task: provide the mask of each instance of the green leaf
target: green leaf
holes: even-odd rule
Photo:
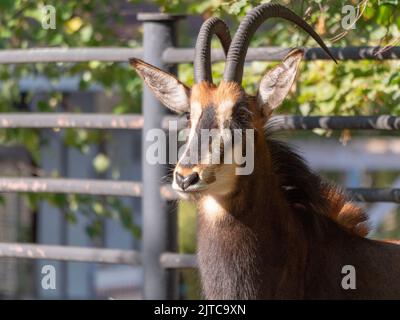
[[[1,0],[0,3],[0,9],[3,10],[11,10],[9,11],[13,10],[16,3],[16,1],[14,0]]]
[[[52,203],[58,207],[60,208],[64,208],[67,207],[68,202],[67,199],[67,195],[63,194],[54,194],[53,196]]]
[[[37,105],[39,111],[43,112],[50,111],[51,111],[51,108],[48,102],[46,101],[39,101]]]
[[[142,236],[142,231],[140,227],[136,225],[132,225],[130,229],[131,232],[133,236],[137,238],[141,238]]]
[[[105,209],[102,203],[98,202],[94,202],[92,205],[92,208],[95,213],[100,216],[103,215],[105,215]]]
[[[24,16],[27,17],[34,19],[40,22],[41,22],[42,18],[42,8],[40,7],[35,7],[37,8],[25,9],[24,12]],[[1,0],[0,3],[4,1],[5,0]]]
[[[100,173],[103,173],[107,171],[110,166],[110,160],[106,155],[102,154],[98,154],[94,159],[93,161],[93,165],[96,171]]]
[[[80,31],[80,33],[82,41],[87,42],[92,38],[93,32],[93,27],[90,25],[85,25]]]
[[[245,0],[238,0],[240,1],[236,1],[229,7],[228,12],[231,14],[236,15],[240,14],[243,9],[247,4],[247,1]]]
[[[65,218],[68,223],[75,224],[77,223],[77,217],[75,213],[69,211],[65,214]]]
[[[120,217],[121,222],[124,227],[129,228],[131,227],[132,223],[132,215],[131,211],[127,208],[123,208],[123,209],[119,211]]]
[[[386,25],[388,24],[393,11],[393,10],[392,6],[388,5],[380,5],[378,9],[377,22],[378,24],[382,25]]]
[[[94,238],[102,234],[103,228],[103,226],[101,220],[96,220],[86,227],[86,231],[88,235],[92,238]]]
[[[0,196],[0,206],[5,206],[5,197],[1,195]]]
[[[372,6],[374,5],[367,5],[367,7],[365,9],[363,13],[363,17],[367,19],[367,20],[373,18],[374,14],[375,16],[376,11],[374,7]]]
[[[380,4],[383,4],[396,5],[394,6],[398,5],[399,1],[398,3],[398,0],[380,0]]]

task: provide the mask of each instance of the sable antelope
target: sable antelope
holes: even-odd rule
[[[233,169],[237,164],[182,164],[181,158],[174,169],[173,186],[181,196],[193,199],[198,205],[198,259],[204,294],[207,299],[299,299],[322,298],[326,299],[355,298],[400,298],[400,249],[396,244],[365,239],[369,225],[366,215],[362,210],[346,200],[344,193],[337,187],[324,181],[309,168],[302,159],[284,143],[274,140],[267,130],[274,123],[270,121],[271,112],[280,105],[294,82],[303,53],[299,48],[291,51],[281,63],[268,72],[262,79],[256,96],[247,95],[241,85],[244,62],[250,39],[257,29],[267,18],[278,17],[291,21],[312,36],[329,56],[334,59],[322,40],[304,20],[282,5],[263,4],[251,10],[241,23],[232,41],[227,26],[218,18],[211,18],[203,24],[196,43],[194,64],[195,84],[190,90],[173,76],[137,59],[132,59],[130,63],[163,104],[177,113],[189,113],[190,140],[199,129],[251,128],[255,130],[254,149],[254,171],[249,175],[236,175]],[[223,79],[218,86],[212,83],[210,56],[210,41],[214,33],[218,36],[227,55]],[[342,286],[342,268],[347,265],[354,266],[356,273],[356,289],[345,290]]]

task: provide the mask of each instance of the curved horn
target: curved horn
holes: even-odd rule
[[[224,72],[224,81],[234,81],[240,84],[242,80],[244,63],[250,40],[253,35],[260,25],[269,18],[278,17],[290,21],[294,23],[308,33],[322,48],[336,63],[335,59],[318,34],[314,31],[310,25],[288,8],[278,4],[264,4],[256,7],[249,12],[241,23],[234,37],[229,50]]]
[[[228,26],[226,25],[224,21],[218,18],[214,17],[208,19],[203,23],[198,35],[195,48],[194,71],[195,82],[198,83],[202,81],[207,81],[212,83],[211,62],[211,40],[213,35],[216,33],[221,43],[226,57],[231,43],[231,38]]]

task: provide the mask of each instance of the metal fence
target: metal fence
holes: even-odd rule
[[[159,185],[165,173],[165,167],[151,165],[142,159],[143,182],[128,181],[28,178],[0,178],[0,192],[33,192],[66,193],[142,197],[143,229],[143,247],[142,252],[127,250],[101,249],[12,243],[0,243],[0,257],[9,257],[136,265],[143,264],[144,274],[144,298],[149,299],[177,298],[177,268],[193,268],[197,266],[196,257],[176,253],[176,215],[172,214],[172,207],[169,203],[177,197],[169,185]],[[176,73],[176,63],[193,62],[193,48],[185,49],[176,47],[176,32],[177,23],[183,16],[150,13],[138,14],[138,20],[143,22],[144,31],[143,48],[139,49],[123,48],[49,48],[0,51],[0,64],[50,62],[107,61],[125,62],[132,57],[139,57],[164,70]],[[144,138],[149,130],[166,126],[167,122],[171,117],[145,86],[143,92],[143,115],[84,114],[18,113],[4,113],[0,115],[0,128],[75,128],[98,129],[142,129]],[[319,128],[336,130],[345,129],[370,130],[400,130],[400,117],[381,115],[379,116],[324,116],[318,117],[282,116],[276,117],[277,130],[308,130]],[[400,47],[396,47],[377,55],[378,47],[347,47],[345,48],[330,48],[337,60],[356,60],[369,59],[376,60],[400,58]],[[400,202],[400,189],[367,189],[360,188],[347,190],[356,200],[370,202]],[[249,49],[247,61],[262,60],[266,61],[279,60],[287,53],[289,49],[272,47],[266,48]],[[318,47],[306,50],[305,60],[327,59],[326,55]],[[222,50],[212,50],[212,61],[223,60]],[[143,138],[142,149],[147,150],[146,142]]]

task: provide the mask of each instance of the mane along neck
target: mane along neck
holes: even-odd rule
[[[303,214],[307,212],[311,214],[328,218],[341,228],[349,232],[358,236],[364,237],[369,233],[368,216],[364,211],[349,201],[343,191],[337,186],[324,180],[310,169],[303,159],[286,144],[267,136],[267,142],[271,151],[272,167],[279,179],[279,187],[282,191],[286,201],[296,214]]]
[[[256,146],[254,173],[247,176],[238,176],[235,191],[225,196],[204,196],[198,200],[199,215],[198,228],[198,257],[205,298],[214,299],[288,298],[302,297],[304,290],[304,276],[310,240],[310,233],[323,237],[327,230],[345,229],[350,233],[364,235],[367,231],[364,225],[366,219],[363,212],[346,201],[342,193],[336,188],[324,182],[305,165],[304,161],[285,144],[269,139]]]

